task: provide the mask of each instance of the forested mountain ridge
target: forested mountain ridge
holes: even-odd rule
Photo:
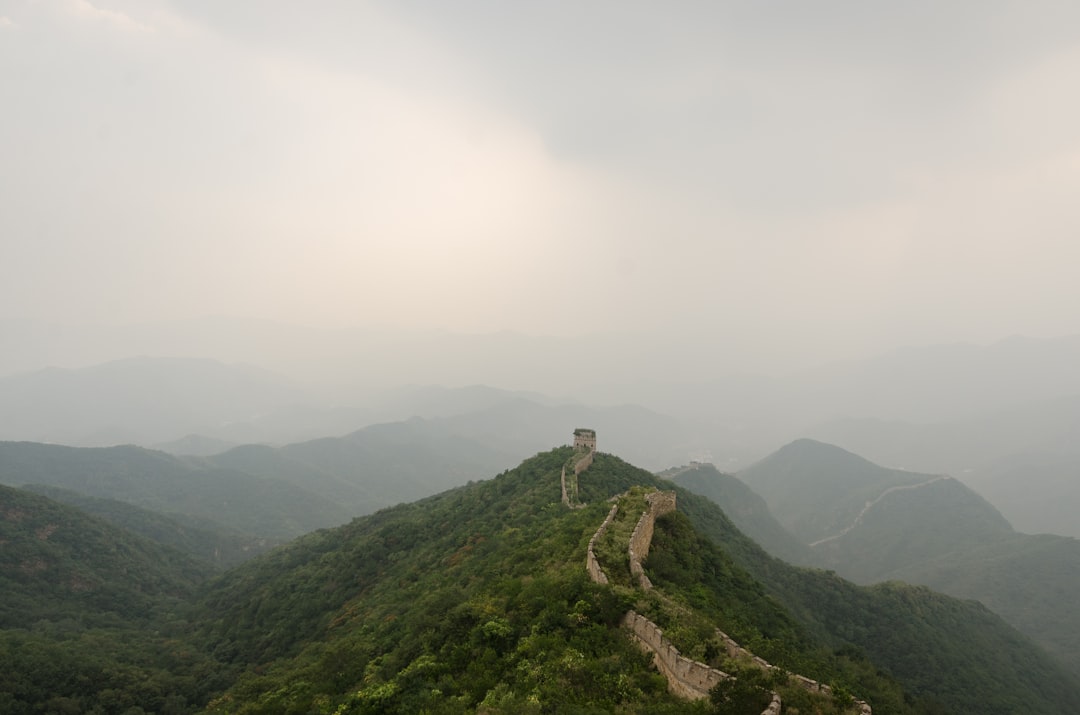
[[[282,480],[333,502],[354,515],[368,514],[381,508],[426,497],[472,480],[485,478],[519,461],[513,454],[478,440],[456,434],[436,421],[414,419],[401,422],[373,425],[341,437],[330,437],[291,444],[276,448],[262,445],[243,445],[197,461],[215,468],[238,470]]]
[[[19,486],[34,484],[64,488],[92,497],[116,499],[155,511],[201,517],[251,535],[267,538],[288,539],[321,527],[345,523],[353,514],[331,500],[282,480],[179,458],[163,453],[132,446],[101,448],[78,448],[28,442],[0,442],[0,484]]]
[[[0,628],[26,627],[41,619],[58,620],[69,617],[94,623],[149,618],[161,596],[179,600],[190,597],[198,584],[210,577],[211,569],[174,549],[160,545],[39,495],[0,485],[0,617]]]
[[[177,551],[36,494],[0,486],[0,711],[8,715],[32,715],[38,713],[191,713],[215,691],[224,687],[226,672],[186,639],[186,625],[181,615],[198,587],[211,573],[211,568]]]
[[[737,474],[738,478],[764,498],[776,519],[805,544],[833,536],[855,521],[867,503],[880,496],[883,490],[894,487],[914,485],[934,480],[938,475],[921,474],[884,468],[838,448],[808,439],[800,439],[788,444]]]
[[[216,656],[248,671],[211,710],[241,713],[344,706],[344,713],[378,707],[391,712],[471,712],[483,703],[485,712],[519,712],[555,706],[653,712],[685,706],[667,702],[648,678],[615,626],[630,603],[616,590],[590,583],[584,569],[585,546],[608,510],[607,499],[636,485],[669,488],[670,483],[602,453],[579,481],[582,510],[560,505],[559,473],[572,451],[567,448],[542,453],[498,477],[355,520],[347,526],[312,534],[226,574],[202,597],[202,637]],[[1016,713],[1028,702],[1043,712],[1069,713],[1080,687],[1042,653],[983,607],[912,587],[860,588],[827,574],[790,567],[770,557],[737,530],[717,507],[704,499],[679,489],[679,512],[671,538],[660,537],[645,566],[651,577],[694,607],[772,661],[864,695],[879,712]],[[909,691],[902,697],[859,653],[891,672]]]
[[[805,544],[801,543],[774,518],[765,500],[736,477],[720,472],[714,465],[706,463],[695,463],[685,467],[670,469],[658,474],[661,478],[669,479],[683,488],[707,498],[716,503],[740,530],[771,554],[795,565],[812,565],[813,559],[810,550]]]
[[[604,453],[579,478],[578,509],[561,504],[560,472],[574,453],[569,446],[542,453],[489,480],[481,481],[306,535],[206,582],[187,603],[167,594],[151,602],[149,621],[94,629],[77,621],[51,620],[0,633],[4,712],[70,711],[104,713],[139,707],[145,712],[276,713],[468,713],[574,712],[695,713],[745,711],[707,702],[693,703],[675,697],[620,624],[628,609],[650,614],[686,652],[701,661],[724,657],[711,643],[717,626],[769,661],[870,701],[877,713],[1067,713],[1080,696],[1080,687],[1038,650],[985,609],[909,586],[863,589],[828,574],[789,566],[766,555],[712,503],[677,487],[679,512],[659,519],[645,568],[664,600],[592,582],[585,569],[586,546],[609,510],[609,498],[639,487],[671,488],[671,483]]]
[[[1016,532],[994,506],[957,479],[942,476],[904,484],[880,477],[892,473],[838,447],[806,441],[787,446],[752,468],[754,480],[774,484],[778,493],[786,482],[792,492],[828,491],[838,472],[853,483],[863,479],[866,502],[859,516],[833,536],[810,544],[814,565],[831,570],[864,585],[893,579],[925,585],[956,597],[979,600],[1063,662],[1075,674],[1080,676],[1080,621],[1070,595],[1080,590],[1080,540],[1048,534],[1034,536]],[[804,502],[797,517],[809,523],[816,508],[830,512],[821,519],[833,519],[836,505]]]
[[[73,507],[125,529],[182,552],[194,559],[211,565],[220,571],[232,567],[280,543],[275,540],[247,535],[207,519],[177,514],[169,516],[114,499],[87,496],[78,492],[57,487],[30,484],[23,486],[23,490],[32,492]]]

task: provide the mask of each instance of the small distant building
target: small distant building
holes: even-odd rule
[[[581,448],[592,452],[596,452],[596,435],[595,430],[583,428],[578,428],[574,430],[574,441],[573,445],[575,449]]]

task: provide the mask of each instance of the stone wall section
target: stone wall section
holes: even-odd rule
[[[778,693],[772,693],[772,699],[769,705],[760,715],[779,715],[781,711],[781,699]]]
[[[709,690],[723,680],[731,676],[706,664],[686,658],[663,634],[662,628],[631,609],[623,618],[622,625],[630,630],[635,640],[645,649],[653,654],[655,665],[668,681],[670,691],[687,699],[700,699],[708,697]],[[676,510],[676,493],[659,491],[646,495],[647,507],[643,512],[631,536],[628,548],[631,574],[637,577],[643,590],[651,589],[652,585],[641,565],[641,559],[647,557],[651,544],[656,518]],[[587,553],[587,569],[593,582],[607,585],[608,581],[595,556],[594,545],[603,535],[617,513],[617,503],[589,542]],[[716,634],[722,643],[729,657],[748,660],[767,671],[775,667],[741,646],[727,634],[717,629]],[[829,686],[793,673],[790,677],[799,685],[808,691],[829,695],[833,692]],[[774,692],[771,702],[761,715],[780,715],[782,706],[779,694]],[[854,705],[860,715],[872,715],[871,705],[856,698]]]
[[[580,508],[582,504],[575,504],[574,500],[577,496],[577,477],[592,464],[595,452],[590,451],[574,462],[573,467],[574,480],[573,497],[571,496],[567,487],[567,470],[564,464],[561,473],[561,497],[563,504],[571,508]]]
[[[587,551],[587,569],[589,574],[593,581],[599,584],[605,585],[609,583],[607,576],[603,571],[596,557],[594,549],[595,545],[604,534],[616,515],[618,508],[618,504],[613,505],[606,518],[597,531],[589,541]]]
[[[707,698],[710,689],[730,676],[727,674],[681,655],[676,647],[663,635],[663,631],[653,622],[632,610],[627,613],[622,622],[632,633],[636,640],[654,654],[654,661],[658,669],[668,680],[671,692],[689,699],[700,699]]]
[[[654,531],[655,520],[660,516],[676,510],[676,492],[662,492],[658,491],[646,495],[647,506],[638,521],[631,535],[628,548],[628,552],[631,575],[638,580],[640,587],[644,590],[651,590],[652,585],[650,580],[645,573],[641,563],[648,555]]]

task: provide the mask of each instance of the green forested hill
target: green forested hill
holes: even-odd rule
[[[100,448],[76,448],[27,442],[0,442],[0,484],[15,486],[38,484],[64,488],[90,496],[120,500],[155,511],[201,517],[245,533],[267,538],[288,539],[320,527],[345,523],[353,513],[329,499],[282,480],[180,459],[164,453],[131,446]]]
[[[810,549],[800,542],[773,517],[764,499],[750,489],[744,482],[733,476],[719,472],[713,464],[699,463],[688,467],[669,470],[659,475],[696,494],[703,496],[716,503],[740,530],[771,554],[795,565],[811,565],[814,561]]]
[[[895,570],[891,577],[928,585],[940,591],[961,598],[977,599],[1026,634],[1065,664],[1075,674],[1080,674],[1080,617],[1075,606],[1075,596],[1080,590],[1080,540],[1053,535],[1031,535],[1015,533],[957,552],[951,552]]]
[[[387,506],[416,500],[474,480],[483,479],[521,460],[508,452],[480,441],[455,434],[438,421],[414,419],[396,423],[373,425],[345,436],[319,439],[274,448],[257,445],[244,445],[204,459],[202,463],[221,469],[233,469],[288,482],[344,507],[353,515],[367,514]]]
[[[26,627],[41,619],[53,621],[71,618],[87,621],[147,618],[162,595],[181,600],[191,595],[196,585],[209,576],[211,569],[172,549],[164,547],[41,496],[0,485],[0,594],[0,627]]]
[[[558,502],[558,473],[571,451],[561,449],[539,455],[499,477],[357,520],[344,527],[312,534],[226,574],[203,596],[201,608],[202,636],[215,656],[247,672],[212,708],[215,712],[281,712],[344,706],[343,712],[472,712],[483,702],[487,712],[580,710],[650,712],[689,707],[668,700],[614,624],[630,603],[619,591],[594,585],[585,578],[584,546],[607,512],[607,498],[634,486],[666,483],[609,455],[601,455],[580,480],[584,510],[568,510]],[[759,649],[773,661],[878,699],[878,712],[936,712],[994,714],[1026,712],[1068,713],[1080,694],[1080,688],[1045,655],[983,607],[909,587],[860,588],[827,573],[793,568],[766,555],[707,500],[680,490],[678,507],[690,520],[668,519],[646,568],[673,597]],[[863,658],[867,656],[909,690],[904,697]]]
[[[202,600],[203,637],[217,658],[248,668],[245,675],[210,707],[211,712],[367,712],[434,713],[497,712],[704,712],[667,694],[666,684],[616,625],[629,605],[611,589],[591,584],[584,567],[584,543],[608,510],[600,500],[584,510],[569,510],[559,502],[558,470],[572,452],[564,449],[544,454],[499,477],[365,517],[339,529],[317,532],[224,575]]]
[[[737,477],[765,499],[774,517],[805,544],[833,536],[854,522],[867,503],[878,497],[884,489],[917,484],[934,479],[935,475],[922,474],[884,468],[834,446],[807,439],[800,439],[786,445],[772,454],[738,473]]]
[[[197,560],[210,564],[222,570],[236,565],[276,545],[276,541],[247,535],[206,519],[176,514],[169,516],[117,500],[87,496],[71,490],[41,485],[27,485],[22,489],[39,494],[105,520],[117,526],[178,550]]]
[[[870,583],[892,577],[896,570],[950,553],[957,554],[1015,534],[998,511],[984,499],[955,479],[943,478],[916,488],[893,491],[876,503],[852,529],[840,537],[817,544],[813,549],[817,565],[836,570],[846,577],[860,583]]]
[[[604,453],[580,477],[580,510],[560,503],[559,472],[574,452],[563,447],[537,455],[504,474],[304,536],[206,582],[190,597],[198,569],[183,581],[149,569],[144,552],[159,566],[192,563],[182,556],[36,495],[16,494],[3,524],[12,530],[0,550],[15,555],[5,570],[5,590],[24,600],[10,614],[23,618],[0,632],[0,712],[181,713],[738,713],[748,710],[679,700],[618,624],[629,607],[649,615],[691,656],[709,661],[720,658],[712,628],[719,627],[776,665],[828,682],[870,701],[878,715],[928,713],[1071,713],[1080,687],[1029,642],[981,606],[907,586],[857,587],[831,574],[792,567],[768,556],[708,500],[678,489],[679,512],[660,518],[646,569],[658,588],[650,594],[617,585],[594,585],[585,572],[585,546],[610,509],[609,497],[640,488],[671,484]],[[82,604],[85,564],[98,564],[127,610]],[[79,588],[45,589],[39,579],[55,572],[35,565],[65,543],[56,582]],[[828,702],[818,701],[799,712],[837,713]],[[45,593],[42,609],[19,594]]]
[[[10,715],[37,713],[104,713],[119,712],[185,712],[221,685],[220,667],[184,640],[178,613],[211,570],[185,555],[36,494],[0,486],[0,712]]]
[[[839,469],[850,479],[877,485],[877,496],[867,494],[874,504],[841,534],[813,545],[813,563],[859,583],[899,580],[927,586],[959,598],[976,599],[1015,626],[1064,663],[1075,675],[1080,676],[1080,620],[1071,595],[1080,592],[1080,540],[1062,536],[1017,534],[993,505],[956,479],[941,477],[912,488],[893,488],[879,478],[882,468],[836,447],[811,442],[808,449],[799,449],[800,459],[791,458],[787,447],[754,467],[755,479],[780,483],[783,476],[796,490],[812,491],[819,478],[829,484],[828,472]],[[806,505],[803,519],[810,520],[810,507]]]
[[[994,713],[1071,712],[1078,681],[1047,654],[981,604],[973,601],[960,601],[922,587],[892,582],[869,587],[856,585],[830,572],[796,568],[772,557],[738,531],[726,518],[717,518],[715,505],[694,499],[684,499],[680,493],[680,508],[702,533],[721,545],[804,625],[824,641],[841,650],[852,648],[897,677],[910,693],[942,703],[945,712]]]

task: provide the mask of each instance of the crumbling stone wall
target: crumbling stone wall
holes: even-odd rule
[[[606,531],[608,527],[612,522],[618,510],[618,505],[614,504],[604,521],[588,543],[587,554],[587,569],[589,574],[593,581],[599,584],[609,584],[608,577],[604,573],[596,557],[594,549],[595,545]]]
[[[561,498],[564,505],[573,508],[577,508],[583,505],[572,503],[577,496],[577,479],[581,472],[585,471],[593,462],[594,452],[590,451],[574,462],[573,467],[574,483],[572,489],[574,493],[572,497],[567,486],[567,470],[565,464],[562,468],[561,475]]]
[[[653,654],[655,665],[668,681],[671,693],[690,699],[700,699],[708,697],[709,690],[723,680],[731,676],[706,664],[686,658],[664,635],[658,625],[630,609],[621,623],[630,630],[635,640],[645,649]],[[646,495],[647,505],[633,531],[628,548],[631,572],[645,591],[653,586],[641,567],[641,559],[647,557],[654,531],[656,518],[676,510],[676,493],[659,491]],[[608,580],[595,556],[594,547],[613,520],[618,508],[616,503],[589,542],[587,552],[587,569],[594,582],[607,585]],[[765,670],[773,670],[774,666],[744,648],[724,632],[717,629],[716,634],[730,658],[746,659]],[[827,695],[832,694],[829,686],[797,674],[791,674],[796,683],[807,690]],[[774,692],[771,702],[761,715],[779,715],[781,711],[781,698]],[[871,706],[864,701],[854,700],[859,715],[872,715]]]
[[[663,635],[663,631],[653,622],[632,610],[627,613],[622,622],[632,633],[637,641],[653,653],[656,666],[668,680],[671,692],[689,699],[698,699],[707,698],[710,689],[730,676],[723,672],[681,655],[676,647]]]
[[[633,577],[637,579],[640,586],[643,590],[650,590],[652,586],[651,581],[644,572],[641,562],[648,555],[653,535],[656,518],[676,510],[676,492],[663,492],[657,491],[646,496],[647,505],[633,531],[629,542],[628,551],[630,570]]]

